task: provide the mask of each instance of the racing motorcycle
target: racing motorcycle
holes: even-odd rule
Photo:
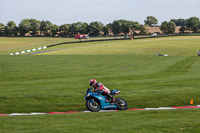
[[[93,112],[97,112],[101,110],[109,110],[113,109],[112,110],[116,109],[121,110],[127,110],[128,106],[127,102],[121,98],[115,98],[115,101],[111,103],[111,100],[107,97],[103,95],[101,91],[99,92],[94,92],[90,91],[93,89],[89,88],[88,88],[85,95],[86,105],[86,106],[89,110]],[[119,92],[116,88],[115,90],[113,90],[109,93],[113,96],[120,94],[120,90]]]

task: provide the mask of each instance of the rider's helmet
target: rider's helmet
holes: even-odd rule
[[[93,87],[96,85],[97,81],[96,79],[91,79],[89,82],[90,86]]]

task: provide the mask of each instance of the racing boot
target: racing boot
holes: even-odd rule
[[[110,103],[112,106],[115,102],[115,98],[112,98]]]
[[[108,92],[106,95],[109,99],[110,104],[114,104],[115,100],[116,99],[112,97],[114,96],[111,96]]]

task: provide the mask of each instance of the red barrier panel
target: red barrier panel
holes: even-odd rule
[[[0,116],[7,116],[9,114],[0,114]]]

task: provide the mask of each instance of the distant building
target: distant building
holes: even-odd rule
[[[152,33],[150,34],[155,33],[162,34],[162,30],[161,32],[160,27],[146,27],[148,33]],[[175,33],[179,33],[180,31],[178,30],[182,27],[178,26],[177,26],[175,30]]]

